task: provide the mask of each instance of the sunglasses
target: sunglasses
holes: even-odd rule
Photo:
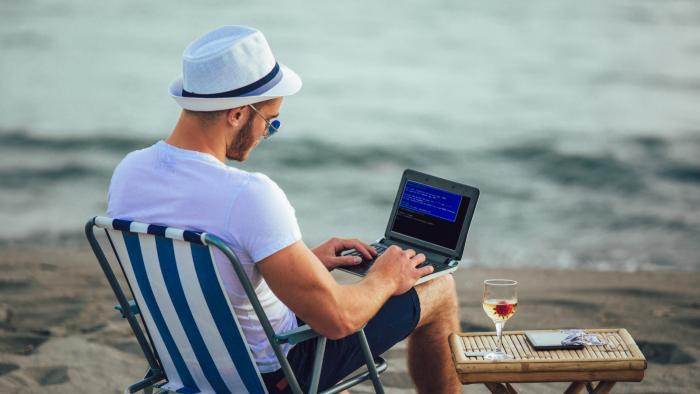
[[[278,132],[281,125],[281,123],[278,119],[274,118],[269,120],[264,117],[252,104],[249,104],[249,107],[251,107],[255,113],[259,116],[265,121],[266,125],[266,134],[262,137],[265,139],[269,138],[277,132]]]

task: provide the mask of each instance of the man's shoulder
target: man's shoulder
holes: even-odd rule
[[[241,189],[240,197],[247,202],[242,205],[248,205],[248,203],[254,203],[255,206],[268,203],[277,203],[282,202],[289,203],[284,192],[275,181],[265,174],[257,172],[244,172],[246,178]]]
[[[153,150],[155,145],[152,145],[145,148],[135,150],[128,153],[124,157],[117,165],[114,169],[113,178],[125,172],[130,172],[135,170],[149,160],[149,158],[153,157]]]
[[[115,169],[115,173],[122,171],[137,171],[147,169],[152,176],[159,176],[165,173],[170,173],[184,176],[189,175],[197,175],[201,178],[217,177],[216,182],[225,182],[227,178],[237,183],[248,180],[248,172],[223,164],[210,155],[204,153],[177,148],[162,141],[159,141],[150,146],[130,152],[121,160]]]
[[[252,189],[258,191],[262,191],[266,189],[279,189],[279,186],[270,177],[265,174],[257,172],[248,172],[242,171],[245,172],[248,178],[248,186]]]

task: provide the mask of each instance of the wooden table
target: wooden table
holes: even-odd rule
[[[513,360],[492,361],[486,360],[482,357],[466,357],[464,352],[490,351],[496,347],[496,339],[495,332],[466,333],[452,334],[449,339],[457,372],[462,384],[484,383],[492,393],[518,393],[510,383],[521,382],[571,382],[564,394],[576,394],[587,388],[590,393],[609,393],[617,381],[642,381],[646,367],[646,360],[631,336],[625,329],[587,329],[586,332],[598,334],[608,342],[604,346],[587,346],[580,350],[565,350],[535,351],[530,345],[522,331],[503,332],[502,344],[505,352],[514,356]],[[595,387],[593,382],[599,382]]]

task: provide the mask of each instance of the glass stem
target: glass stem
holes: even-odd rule
[[[502,330],[505,322],[503,321],[497,321],[495,322],[497,337],[497,348],[495,352],[498,353],[503,353],[502,346]]]

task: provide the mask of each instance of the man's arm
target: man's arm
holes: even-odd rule
[[[390,247],[375,263],[365,278],[356,283],[348,285],[339,285],[323,264],[302,241],[298,241],[260,261],[257,265],[267,283],[280,300],[319,333],[332,339],[342,338],[355,332],[374,316],[390,296],[404,293],[414,286],[419,278],[432,272],[432,266],[417,268],[415,267],[425,261],[425,256],[412,250],[402,250],[395,246]]]

